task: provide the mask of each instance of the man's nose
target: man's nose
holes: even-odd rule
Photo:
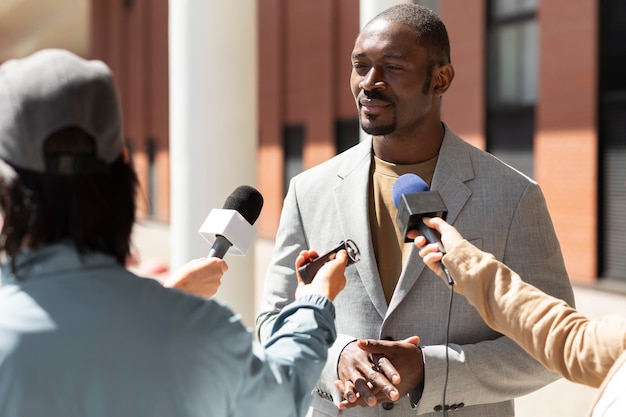
[[[363,90],[368,91],[379,89],[384,89],[386,86],[384,79],[382,75],[382,71],[376,66],[372,66],[362,79],[358,86]]]

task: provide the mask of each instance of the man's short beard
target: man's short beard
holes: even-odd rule
[[[389,135],[395,132],[397,126],[395,117],[394,113],[394,120],[390,123],[386,125],[365,127],[362,122],[363,116],[359,117],[359,122],[362,130],[366,133],[370,135],[377,136]],[[427,73],[427,77],[422,86],[421,94],[428,95],[430,92],[431,84],[433,76],[435,65],[434,61],[430,63]]]
[[[396,123],[394,122],[390,124],[379,126],[373,126],[365,127],[361,121],[361,129],[366,133],[370,135],[376,136],[380,136],[392,134],[396,129]]]

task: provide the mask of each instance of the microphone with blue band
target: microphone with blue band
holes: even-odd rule
[[[410,173],[399,176],[392,188],[392,195],[394,204],[398,210],[396,218],[396,222],[402,235],[407,243],[413,241],[406,236],[409,230],[418,230],[426,239],[430,243],[434,243],[438,244],[440,252],[445,253],[445,248],[441,242],[439,232],[426,226],[423,221],[423,217],[440,217],[445,220],[447,213],[447,209],[438,191],[431,191],[428,185],[422,178],[415,174]],[[449,285],[453,285],[453,281],[447,269],[442,262],[441,266],[448,280]]]

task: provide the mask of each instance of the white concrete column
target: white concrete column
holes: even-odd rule
[[[257,17],[256,0],[220,1],[191,1],[169,0],[170,139],[171,187],[171,266],[173,270],[191,259],[206,256],[211,247],[197,232],[211,209],[222,208],[226,199],[237,186],[246,184],[256,187],[257,135]],[[229,266],[216,297],[230,304],[248,326],[254,325],[254,255],[252,247],[246,256],[225,255]]]

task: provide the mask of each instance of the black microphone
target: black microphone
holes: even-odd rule
[[[430,191],[428,184],[420,177],[416,174],[409,173],[400,176],[394,183],[392,190],[392,195],[394,204],[398,210],[396,218],[396,222],[406,243],[413,241],[407,237],[408,230],[418,230],[426,239],[430,243],[437,243],[440,251],[445,254],[445,249],[441,241],[439,232],[426,226],[423,221],[423,217],[440,217],[445,220],[447,213],[447,209],[438,191]],[[449,273],[443,264],[440,265],[447,277],[449,285],[453,285],[453,281]]]
[[[213,245],[207,257],[214,257],[223,258],[225,254],[244,255],[247,251],[256,236],[256,231],[252,226],[260,214],[263,204],[263,197],[254,187],[243,185],[236,188],[226,200],[222,209],[212,209],[198,232]]]

